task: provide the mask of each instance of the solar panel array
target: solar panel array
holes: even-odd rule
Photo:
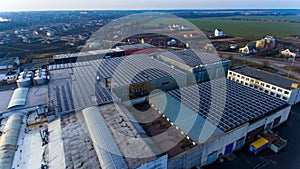
[[[111,78],[113,75],[117,86],[121,86],[145,82],[163,78],[168,76],[182,74],[183,72],[170,67],[170,66],[148,56],[143,54],[133,55],[123,57],[119,57],[108,59],[101,59],[81,62],[49,65],[48,70],[52,72],[51,74],[56,73],[54,72],[61,73],[57,70],[68,69],[73,75],[72,81],[68,87],[72,89],[65,88],[65,85],[60,85],[50,82],[51,88],[55,89],[52,95],[58,108],[58,112],[65,111],[78,107],[92,106],[94,104],[91,99],[91,95],[95,95],[98,105],[109,103],[113,101],[110,90],[96,82],[96,76],[100,76],[100,81],[105,78]],[[69,103],[75,101],[75,106]],[[115,73],[117,68],[120,73]],[[120,63],[123,65],[119,67]]]
[[[245,86],[233,81],[226,79],[221,79],[211,80],[211,81],[198,84],[170,91],[168,93],[189,107],[200,115],[207,119],[214,124],[223,131],[227,131],[239,126],[247,122],[258,119],[267,114],[285,105],[287,103],[277,98],[258,91],[254,89]],[[220,88],[220,90],[212,92],[212,89],[216,89]]]
[[[117,48],[124,50],[138,50],[151,48],[155,48],[155,46],[148,44],[135,44],[131,45],[126,45],[118,46]]]
[[[159,79],[175,75],[184,74],[179,70],[175,69],[166,64],[155,59],[149,57],[143,54],[137,55],[132,55],[125,57],[114,58],[108,59],[103,59],[99,66],[98,73],[101,78],[106,78],[114,76],[114,80],[115,80],[118,86],[125,86],[131,84],[135,84]]]
[[[49,65],[48,68],[50,71],[50,77],[57,73],[59,74],[64,68],[67,71],[72,72],[72,77],[62,79],[54,80],[52,79],[49,84],[50,94],[49,98],[51,99],[50,102],[53,102],[56,106],[56,112],[63,112],[94,105],[96,104],[99,105],[110,103],[113,101],[110,91],[106,88],[101,86],[101,85],[96,83],[95,77],[98,66],[100,64],[100,60],[96,60],[92,61],[84,62],[69,63],[65,64]],[[95,96],[96,100],[95,104],[91,96]]]
[[[171,52],[166,52],[159,54],[161,55],[174,60],[178,62],[183,63],[191,67],[195,67],[201,65],[216,63],[221,62],[219,61],[224,61],[224,59],[220,58],[216,55],[202,52],[196,51],[190,49],[188,50],[183,50]]]

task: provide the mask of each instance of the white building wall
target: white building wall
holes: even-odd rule
[[[224,155],[225,149],[226,146],[234,142],[233,150],[235,150],[235,142],[241,138],[245,137],[247,133],[248,123],[247,123],[238,128],[228,132],[223,135],[220,136],[208,141],[208,143],[202,143],[204,144],[203,148],[201,166],[209,164],[207,163],[207,159],[209,155],[210,154],[216,151],[217,151],[218,156],[220,154]]]
[[[263,125],[264,125],[266,128],[267,124],[272,123],[272,128],[276,126],[273,126],[273,123],[276,118],[281,116],[280,122],[277,124],[279,125],[287,120],[290,112],[291,106],[288,106],[283,109],[280,110],[275,113],[268,116],[250,125],[247,123],[242,126],[238,128],[228,132],[205,143],[204,144],[202,151],[202,157],[201,166],[209,164],[207,162],[208,155],[214,152],[217,152],[218,156],[220,154],[224,155],[225,150],[226,146],[232,143],[234,143],[233,148],[233,150],[236,150],[236,142],[240,139],[245,138],[247,134],[248,133],[258,128]]]
[[[295,89],[291,90],[285,89],[275,85],[259,80],[252,78],[248,76],[243,75],[239,73],[229,70],[228,73],[227,78],[234,81],[238,82],[246,86],[248,86],[256,89],[267,94],[272,95],[275,97],[279,98],[286,101],[290,104],[293,105],[299,102],[300,102],[300,88]]]
[[[258,128],[263,125],[266,127],[267,124],[272,123],[272,128],[275,127],[273,123],[276,118],[280,116],[281,116],[281,119],[278,125],[277,126],[286,121],[288,117],[290,112],[291,106],[289,106],[285,108],[280,110],[279,111],[264,118],[250,125],[249,125],[248,129],[248,133]]]

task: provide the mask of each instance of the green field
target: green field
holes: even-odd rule
[[[294,35],[300,34],[300,23],[277,22],[263,21],[242,20],[208,19],[188,19],[186,20],[197,26],[200,30],[213,32],[217,28],[222,29],[225,34],[236,37],[254,38],[259,39],[267,35],[272,35],[276,37],[288,37]],[[158,23],[171,24],[175,23],[179,24],[185,21],[180,19],[170,18],[164,18],[160,19],[154,20],[145,25],[154,25]]]
[[[278,37],[287,37],[291,35],[300,34],[300,24],[294,23],[274,22],[264,21],[260,21],[238,20],[219,20],[197,19],[189,19],[189,21],[196,25],[199,29],[207,31],[211,31],[217,28],[223,29],[224,33],[228,35],[235,36],[239,36],[249,38],[261,38],[266,35],[272,35]]]

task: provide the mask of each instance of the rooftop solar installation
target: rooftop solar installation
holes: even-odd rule
[[[237,67],[232,69],[232,71],[239,73],[243,75],[251,77],[255,79],[259,80],[275,85],[285,89],[292,89],[291,87],[292,83],[300,84],[300,82],[295,80],[290,79],[274,74],[270,73],[260,70],[252,68],[245,66],[241,66],[243,67]]]
[[[166,64],[150,57],[144,54],[140,54],[138,55],[132,55],[124,57],[119,57],[107,59],[100,59],[82,62],[59,64],[49,65],[48,69],[50,72],[51,81],[49,85],[50,87],[50,99],[57,107],[57,112],[62,112],[74,109],[83,108],[87,106],[100,105],[111,103],[113,100],[110,90],[96,81],[97,76],[99,76],[101,82],[105,78],[109,78],[113,77],[116,83],[116,87],[125,86],[132,84],[140,83],[177,75],[183,74],[183,72],[173,68]],[[66,76],[62,78],[62,74],[66,74]]]
[[[162,62],[148,56],[144,54],[140,54],[136,55],[132,55],[125,57],[106,59],[101,60],[98,71],[100,78],[106,78],[114,76],[114,80],[115,80],[118,86],[125,86],[131,84],[135,84],[155,80],[167,77],[176,75],[183,74],[183,72],[179,70],[175,69],[168,65]]]
[[[151,48],[155,48],[155,46],[148,44],[144,43],[146,44],[140,44],[126,45],[118,46],[117,49],[128,50],[139,50]]]
[[[190,49],[188,50],[183,50],[171,52],[164,52],[160,54],[160,55],[176,61],[180,63],[183,63],[191,67],[201,66],[202,65],[209,64],[218,63],[222,61],[226,61],[223,59],[218,57],[217,55],[196,51]]]
[[[228,131],[241,125],[247,122],[250,122],[258,119],[286,105],[285,101],[258,91],[230,80],[222,78],[186,87],[179,89],[172,90],[168,92],[170,95],[179,100],[184,104],[203,117],[208,120],[219,128],[224,131]],[[212,92],[212,85],[215,88],[220,88],[220,91],[216,91]]]

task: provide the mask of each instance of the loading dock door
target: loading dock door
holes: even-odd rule
[[[217,159],[217,152],[212,152],[214,153],[209,154],[207,158],[207,163],[205,164],[209,164],[213,162]]]
[[[234,142],[226,146],[225,150],[224,155],[226,155],[232,152],[233,147],[234,143]]]

